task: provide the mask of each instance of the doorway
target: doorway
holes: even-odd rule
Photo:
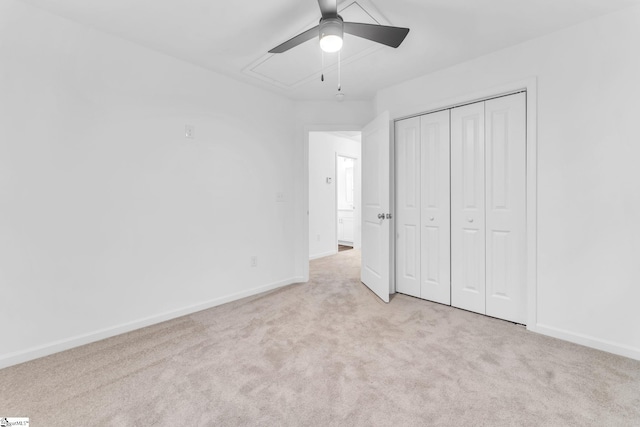
[[[356,207],[355,202],[355,169],[357,158],[344,155],[336,154],[336,172],[337,222],[338,250],[341,251],[351,249],[355,246],[355,227],[356,223],[355,212]]]
[[[360,164],[361,148],[361,131],[311,131],[309,135],[309,166],[308,170],[309,212],[309,260],[337,254],[342,248],[359,248],[361,244],[360,206],[361,190]]]

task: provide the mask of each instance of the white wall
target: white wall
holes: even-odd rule
[[[285,99],[98,32],[12,0],[0,3],[0,294],[4,313],[0,328],[0,367],[294,281],[295,272],[293,248],[294,240],[294,103]],[[184,139],[185,123],[197,126],[195,140]],[[258,267],[250,268],[250,256],[258,256]],[[276,193],[284,193],[284,202],[276,202]]]
[[[360,142],[350,139],[339,137],[327,132],[310,132],[309,137],[309,258],[312,259],[337,253],[337,199],[336,192],[338,177],[336,173],[336,154],[346,155],[360,159]],[[360,218],[359,202],[360,198],[359,190],[360,184],[359,176],[355,176],[355,191],[356,208],[354,215],[356,219]],[[355,220],[355,236],[354,247],[360,247],[360,225],[358,220]],[[325,181],[328,177],[332,179],[330,184]],[[358,164],[356,171],[360,170]]]
[[[640,114],[640,6],[589,21],[568,29],[379,91],[376,100],[377,111],[390,110],[393,118],[416,113],[439,104],[446,106],[451,100],[512,82],[537,77],[538,217],[537,323],[532,329],[551,335],[640,359],[640,229],[640,170],[637,165],[640,149],[637,125]]]

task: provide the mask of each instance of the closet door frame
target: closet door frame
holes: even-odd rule
[[[525,91],[526,95],[526,232],[526,276],[527,316],[526,329],[536,332],[540,329],[537,326],[537,78],[533,78],[517,81],[456,97],[442,100],[435,103],[431,102],[408,108],[401,107],[391,113],[393,122],[408,118],[436,112],[512,94]],[[395,248],[392,247],[393,255],[395,260]],[[394,236],[396,231],[394,222]],[[389,177],[394,181],[394,177]]]

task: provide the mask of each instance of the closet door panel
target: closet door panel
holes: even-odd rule
[[[457,307],[484,314],[485,309],[485,144],[485,131],[484,102],[451,109],[451,304]]]
[[[503,319],[521,323],[526,323],[526,169],[526,95],[522,93],[486,101],[485,105],[486,113],[486,308],[486,314]]]
[[[421,116],[421,135],[420,142],[421,164],[421,219],[421,285],[420,294],[422,298],[449,305],[451,303],[450,260],[450,112],[448,110]]]
[[[396,252],[396,288],[398,292],[414,296],[420,298],[420,278],[421,274],[420,263],[421,256],[420,245],[420,118],[416,117],[396,122],[395,127],[396,163],[396,235],[397,239]]]

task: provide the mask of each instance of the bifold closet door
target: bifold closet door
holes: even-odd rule
[[[485,101],[486,129],[485,155],[486,177],[486,314],[492,316],[519,323],[526,323],[526,129],[526,93],[521,93]]]
[[[415,117],[396,122],[395,127],[396,162],[396,265],[396,290],[401,293],[421,298],[420,283],[420,159],[420,117]]]
[[[451,109],[451,306],[485,314],[485,145],[485,133],[484,102]]]
[[[519,323],[526,323],[526,93],[520,93],[396,122],[396,230],[397,234],[396,283],[398,292]]]
[[[450,110],[420,116],[420,134],[421,174],[420,185],[421,261],[421,279],[420,296],[425,299],[449,305],[451,300],[450,277],[450,132]]]

